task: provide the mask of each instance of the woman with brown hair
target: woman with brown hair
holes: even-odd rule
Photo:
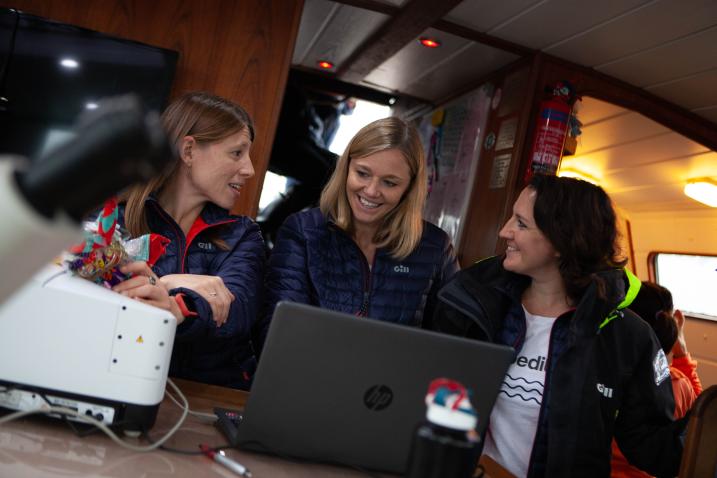
[[[617,242],[616,214],[607,193],[600,187],[575,179],[536,175],[518,197],[510,217],[499,234],[507,246],[504,256],[488,258],[462,271],[439,292],[433,327],[438,331],[514,347],[516,351],[491,414],[483,451],[517,477],[609,477],[612,437],[632,463],[657,476],[675,476],[678,472],[682,446],[679,439],[686,422],[673,422],[672,413],[674,406],[666,357],[648,325],[627,308],[639,290],[640,281],[627,270]]]
[[[114,288],[118,292],[170,310],[179,319],[169,375],[214,384],[245,389],[249,388],[256,363],[250,342],[251,330],[255,322],[264,269],[264,246],[258,226],[250,218],[228,214],[244,185],[254,174],[249,152],[254,136],[253,124],[245,109],[223,98],[202,92],[184,94],[168,106],[162,116],[163,125],[177,152],[177,159],[165,173],[143,185],[135,187],[126,194],[126,203],[121,204],[120,217],[133,237],[152,231],[171,240],[167,248],[152,270],[144,263],[131,263],[123,270],[135,275]]]
[[[429,317],[436,291],[458,268],[450,241],[446,233],[421,218],[427,192],[425,160],[421,143],[415,128],[398,118],[392,117],[373,122],[359,131],[347,146],[322,194],[319,208],[304,211],[290,216],[279,231],[271,257],[267,279],[268,308],[265,325],[265,331],[276,304],[280,300],[310,304],[360,316],[414,326],[422,325],[424,317]]]

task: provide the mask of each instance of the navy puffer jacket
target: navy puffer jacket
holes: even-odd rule
[[[275,246],[270,257],[266,291],[268,307],[264,321],[264,333],[277,302],[283,300],[308,304],[361,316],[413,326],[422,326],[423,317],[430,317],[436,292],[459,268],[449,237],[442,229],[424,221],[424,231],[419,245],[409,256],[400,261],[393,258],[386,249],[377,249],[371,269],[361,250],[348,234],[326,219],[319,209],[315,208],[289,216],[279,231]]]
[[[170,274],[194,274],[219,276],[235,298],[231,305],[227,321],[220,328],[214,323],[209,303],[193,290],[181,288],[170,290],[171,295],[183,293],[187,307],[198,315],[187,318],[177,329],[170,368],[170,376],[236,388],[249,389],[256,362],[250,342],[251,330],[255,323],[261,298],[265,260],[264,244],[258,225],[248,217],[231,215],[225,210],[211,203],[207,204],[186,237],[179,226],[154,198],[150,197],[146,204],[148,224],[151,231],[171,239],[166,252],[154,265],[153,270],[159,277]],[[229,250],[220,250],[210,238],[219,238],[227,244]],[[124,205],[120,206],[120,221],[124,223]]]

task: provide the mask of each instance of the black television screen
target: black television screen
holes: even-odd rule
[[[78,27],[53,21],[7,8],[0,8],[0,154],[17,154],[33,159],[40,157],[57,144],[73,136],[72,127],[77,117],[84,109],[93,109],[102,98],[133,92],[139,96],[147,108],[159,110],[164,108],[169,94],[179,54],[175,51],[115,37]]]

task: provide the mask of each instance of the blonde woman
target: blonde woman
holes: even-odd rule
[[[267,286],[268,306],[264,334],[276,303],[281,300],[310,304],[359,316],[414,326],[421,326],[425,317],[429,317],[436,290],[457,271],[458,265],[448,236],[439,228],[422,220],[422,212],[427,192],[425,161],[421,143],[415,128],[398,118],[392,117],[372,122],[355,135],[338,161],[335,171],[323,191],[319,208],[303,211],[290,216],[281,227],[270,259]]]
[[[170,239],[166,252],[151,269],[143,262],[130,263],[124,271],[134,273],[133,277],[115,287],[116,291],[159,307],[169,309],[179,320],[170,368],[171,376],[248,390],[256,364],[250,341],[251,334],[257,315],[264,268],[264,245],[258,226],[248,217],[231,215],[228,211],[232,207],[246,182],[255,175],[249,152],[255,135],[251,119],[243,108],[223,98],[205,92],[193,92],[180,96],[162,114],[163,125],[178,154],[171,168],[160,176],[129,191],[120,210],[120,218],[133,237],[152,231]]]

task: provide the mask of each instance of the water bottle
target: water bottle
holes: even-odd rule
[[[432,380],[426,397],[427,411],[425,421],[420,424],[414,433],[406,476],[410,478],[468,478],[472,476],[477,465],[480,439],[476,431],[477,418],[476,413],[470,402],[468,391],[461,383],[443,378]]]

